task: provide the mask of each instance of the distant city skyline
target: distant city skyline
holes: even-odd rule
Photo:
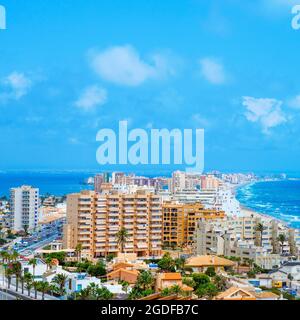
[[[240,0],[208,1],[193,0],[179,1],[120,1],[71,0],[34,2],[11,0],[0,0],[6,11],[8,29],[0,31],[0,140],[2,148],[0,160],[0,169],[45,170],[90,169],[100,171],[154,171],[184,169],[179,167],[133,166],[124,167],[98,166],[96,159],[96,152],[99,145],[96,141],[96,134],[100,129],[109,128],[115,129],[120,121],[127,120],[131,128],[205,129],[205,171],[214,170],[238,172],[299,172],[300,144],[300,102],[299,65],[300,31],[292,28],[292,7],[299,1],[254,0],[249,3]]]

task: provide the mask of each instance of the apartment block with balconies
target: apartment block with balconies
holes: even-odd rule
[[[110,254],[117,255],[121,249],[116,237],[116,235],[122,228],[126,229],[128,236],[124,246],[124,253],[134,253],[138,256],[156,256],[161,254],[162,230],[162,222],[161,199],[159,196],[143,191],[138,191],[131,194],[121,193],[113,191],[107,194],[100,194],[90,191],[77,194],[68,195],[67,206],[67,224],[64,230],[64,246],[67,248],[75,248],[78,243],[82,244],[84,255],[90,258],[104,257]]]
[[[163,244],[170,246],[192,246],[195,241],[195,234],[197,223],[200,219],[206,219],[210,220],[217,219],[221,219],[225,217],[225,212],[212,209],[207,209],[200,203],[189,204],[185,204],[174,202],[167,202],[163,204]]]

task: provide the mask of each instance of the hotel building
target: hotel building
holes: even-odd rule
[[[69,195],[67,199],[67,223],[64,228],[64,237],[63,242],[66,249],[75,248],[77,244],[81,243],[83,249],[82,254],[89,258],[105,257],[109,254],[117,255],[121,249],[117,242],[116,235],[121,228],[125,228],[129,236],[124,246],[125,253],[134,253],[138,256],[157,256],[161,254],[162,231],[162,215],[161,198],[158,196],[143,190],[137,191],[131,194],[118,192],[113,190],[107,194],[101,194],[90,191],[84,191],[80,193]]]
[[[206,209],[201,203],[187,204],[180,203],[176,202],[167,202],[163,204],[162,212],[163,210],[163,243],[172,246],[193,245],[194,241],[195,233],[198,221],[203,218],[208,220],[215,219],[224,218],[226,214],[222,211],[218,211],[214,209]]]
[[[11,218],[11,226],[12,230],[17,232],[25,230],[30,231],[35,230],[38,225],[38,219],[39,197],[39,189],[28,186],[24,186],[17,188],[12,188],[10,191],[10,196]]]

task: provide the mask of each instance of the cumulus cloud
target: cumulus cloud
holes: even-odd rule
[[[103,80],[114,83],[114,84],[130,86],[137,86],[142,84],[149,79],[162,78],[167,77],[174,74],[175,71],[169,63],[168,57],[162,54],[155,54],[151,56],[150,62],[143,60],[135,48],[129,45],[119,46],[111,47],[103,51],[97,52],[95,51],[90,53],[90,63],[92,68]]]
[[[209,82],[212,84],[216,85],[220,85],[225,83],[226,81],[226,76],[223,64],[221,63],[216,59],[207,57],[200,60],[201,73],[204,78]]]
[[[98,106],[104,105],[107,101],[107,91],[101,87],[97,85],[93,85],[86,88],[82,93],[79,98],[75,103],[76,106],[85,110],[90,110]]]
[[[297,96],[293,98],[288,101],[288,106],[294,109],[300,109],[300,95]]]
[[[246,108],[245,115],[248,121],[260,123],[261,127],[264,134],[269,134],[271,129],[276,127],[286,122],[287,122],[288,118],[286,114],[282,110],[281,105],[282,107],[282,101],[274,99],[264,98],[243,97],[243,104]]]
[[[33,83],[31,79],[24,74],[22,73],[17,72],[13,72],[4,78],[1,82],[2,85],[4,90],[0,94],[0,101],[5,102],[9,100],[18,100],[22,98],[23,96],[27,95],[31,88]]]

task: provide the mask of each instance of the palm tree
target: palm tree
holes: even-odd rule
[[[276,239],[280,242],[281,250],[281,254],[283,254],[284,246],[285,242],[287,241],[287,237],[283,234],[279,234],[278,238]]]
[[[9,257],[9,253],[6,251],[1,251],[0,255],[1,253],[2,263],[3,263],[7,262]]]
[[[32,283],[35,293],[35,300],[37,300],[37,295],[39,287],[39,283],[40,282],[34,281]]]
[[[33,276],[35,279],[35,270],[37,263],[37,259],[35,258],[33,258],[29,260],[28,264],[31,265],[32,265],[33,269]]]
[[[6,275],[8,282],[8,289],[10,289],[11,284],[11,280],[13,273],[13,269],[9,267],[7,268],[6,269]]]
[[[235,260],[237,263],[237,273],[239,274],[241,262],[241,257],[236,257]]]
[[[291,289],[292,285],[292,282],[294,278],[291,274],[290,275],[289,273],[287,278],[289,279],[289,286]]]
[[[150,271],[142,271],[138,277],[137,282],[137,286],[142,288],[143,292],[144,291],[148,289],[151,289],[153,285],[154,281],[154,279]]]
[[[80,243],[78,243],[75,249],[75,252],[77,256],[77,260],[78,262],[81,261],[82,244]]]
[[[58,290],[57,286],[54,284],[49,283],[49,290],[51,295],[53,296]]]
[[[176,260],[175,258],[175,263],[176,269],[181,271],[184,274],[186,259],[184,258],[177,258]]]
[[[46,299],[45,298],[45,293],[49,291],[50,290],[50,286],[48,282],[44,281],[40,282],[39,283],[38,290],[42,292],[42,300]]]
[[[30,298],[30,293],[33,286],[33,278],[32,274],[31,274],[27,272],[26,274],[25,272],[24,279],[26,285],[26,289],[28,290],[28,295]]]
[[[179,295],[182,293],[182,290],[180,286],[178,285],[173,285],[170,289],[171,293]]]
[[[68,278],[68,276],[64,274],[58,274],[53,278],[52,282],[58,285],[60,294],[62,296],[64,296],[65,292],[65,285]]]
[[[24,294],[24,286],[25,278],[21,273],[20,277],[21,285],[22,294]]]
[[[262,240],[263,232],[265,229],[264,225],[262,223],[258,223],[255,228],[255,232],[256,231],[260,233],[260,247],[262,247]]]
[[[118,233],[116,235],[117,242],[118,244],[121,248],[121,253],[124,253],[124,249],[125,243],[126,243],[129,236],[128,231],[127,232],[126,228],[122,227]]]
[[[14,250],[11,255],[11,259],[12,261],[16,261],[18,259],[19,255],[19,253],[15,250]]]
[[[27,236],[29,233],[28,234],[29,226],[27,225],[25,225],[24,228],[25,235]]]
[[[47,266],[47,272],[50,268],[51,270],[52,262],[52,258],[51,257],[47,257],[45,260],[45,262]]]
[[[15,262],[12,266],[12,272],[15,276],[16,278],[16,290],[18,293],[19,285],[19,281],[22,274],[22,267],[20,263],[21,262]]]

